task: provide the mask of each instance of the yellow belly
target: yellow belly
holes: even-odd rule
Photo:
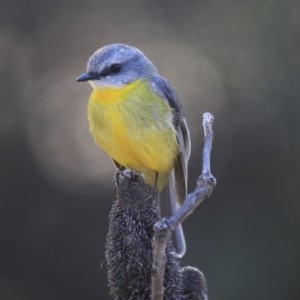
[[[126,167],[140,171],[145,175],[146,181],[150,184],[154,184],[155,172],[158,172],[158,181],[159,189],[162,189],[167,183],[167,177],[173,166],[179,150],[172,118],[173,118],[172,108],[155,93],[152,91],[148,83],[143,81],[137,81],[123,88],[118,89],[112,88],[98,89],[93,92],[90,99],[88,109],[88,114],[90,129],[96,141],[108,154],[112,158],[120,164]]]

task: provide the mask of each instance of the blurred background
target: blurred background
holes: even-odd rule
[[[112,180],[114,169],[108,157],[96,146],[88,130],[86,107],[91,88],[86,84],[75,84],[75,78],[84,72],[87,59],[98,48],[109,43],[120,42],[137,46],[156,64],[161,74],[168,78],[177,91],[183,104],[192,136],[193,149],[190,164],[189,189],[193,189],[201,168],[202,134],[201,119],[204,112],[209,111],[215,116],[212,170],[218,181],[218,185],[211,198],[204,202],[184,224],[188,248],[182,264],[200,268],[207,277],[210,300],[299,299],[300,237],[300,202],[299,198],[300,162],[299,114],[300,72],[300,2],[296,0],[276,1],[195,0],[191,1],[114,1],[88,0],[84,1],[64,0],[40,1],[2,0],[0,6],[0,274],[0,298],[4,300],[25,300],[109,299],[104,258],[105,239],[108,228],[108,214],[114,198]]]

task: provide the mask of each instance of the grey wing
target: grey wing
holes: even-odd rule
[[[174,174],[176,186],[178,193],[177,203],[182,204],[186,196],[187,190],[188,165],[188,161],[190,156],[191,148],[190,134],[187,125],[186,121],[181,104],[175,91],[167,80],[160,76],[156,76],[152,78],[152,84],[154,89],[160,97],[167,101],[170,106],[174,109],[174,117],[173,122],[176,129],[178,142],[180,151],[177,158],[174,169]]]
[[[176,93],[172,86],[167,81],[167,80],[160,76],[155,76],[152,80],[152,85],[157,94],[169,104],[174,110],[174,115],[173,122],[176,129],[178,142],[180,151],[176,159],[175,165],[169,176],[169,190],[170,196],[166,198],[166,192],[163,192],[160,198],[159,207],[161,217],[167,217],[174,214],[178,205],[180,205],[184,202],[187,192],[188,165],[191,149],[191,145],[190,136],[183,110]],[[173,240],[174,239],[175,244],[178,255],[182,257],[186,250],[186,246],[183,231],[181,225],[177,227]]]
[[[180,205],[184,202],[187,192],[188,167],[188,161],[190,156],[191,148],[190,136],[186,121],[184,116],[179,117],[178,126],[176,127],[178,143],[180,148],[180,152],[177,158],[174,169],[174,174],[178,198],[177,201]]]

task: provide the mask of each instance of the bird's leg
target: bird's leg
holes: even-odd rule
[[[158,190],[158,173],[159,172],[155,171],[154,186],[155,189]]]
[[[120,172],[126,169],[126,168],[117,162],[116,160],[112,159],[113,162],[118,172],[119,170]]]

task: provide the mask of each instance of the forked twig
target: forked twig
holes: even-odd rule
[[[180,224],[198,207],[198,205],[211,195],[213,189],[216,185],[216,180],[211,173],[210,164],[211,151],[212,147],[213,133],[212,127],[214,119],[213,115],[209,113],[205,113],[203,117],[204,141],[203,156],[202,172],[197,181],[196,189],[192,193],[188,194],[182,206],[177,210],[175,214],[167,219],[160,220],[154,224],[154,234],[152,246],[153,246],[153,257],[151,279],[151,300],[162,300],[164,296],[164,277],[166,261],[166,246],[171,234],[176,228]]]

